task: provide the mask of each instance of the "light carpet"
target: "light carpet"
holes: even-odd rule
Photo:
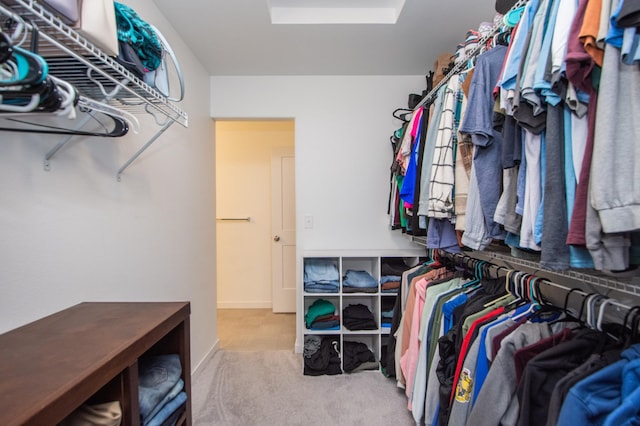
[[[386,378],[378,371],[366,371],[335,376],[303,376],[302,371],[302,356],[288,351],[272,351],[250,352],[218,350],[204,362],[193,379],[192,404],[195,425],[237,426],[256,425],[302,425],[309,426],[344,425],[355,426],[362,425],[399,426],[415,424],[407,408],[407,400],[403,390],[397,388],[395,380]]]

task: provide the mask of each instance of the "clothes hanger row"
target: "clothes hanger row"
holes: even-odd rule
[[[82,96],[75,87],[63,79],[50,74],[47,60],[37,53],[39,37],[37,27],[13,13],[0,29],[0,118],[3,124],[0,130],[33,133],[110,137],[122,137],[131,129],[138,134],[140,127],[137,118],[128,112],[105,103]],[[71,128],[64,127],[63,122],[44,124],[41,119],[30,121],[29,116],[44,115],[66,117],[73,120],[79,115],[88,114],[98,125],[99,131],[89,131],[73,128],[74,121],[70,122]],[[28,49],[22,47],[28,40],[30,45]]]
[[[484,50],[488,43],[497,44],[504,44],[508,39],[506,35],[500,38],[499,33],[510,31],[502,25],[495,25],[488,34],[482,37],[478,42],[478,46],[470,52],[469,56],[475,59],[476,56]],[[446,84],[451,77],[464,69],[469,67],[468,61],[461,61],[448,71],[442,80],[425,95],[415,108],[432,103],[441,87]],[[511,22],[518,19],[521,15],[521,8],[526,5],[528,0],[518,0],[507,13]]]
[[[442,250],[434,250],[434,255],[442,265],[447,265],[447,259],[458,267],[471,271],[476,279],[471,282],[475,284],[493,275],[505,277],[505,290],[507,294],[515,296],[517,300],[506,306],[505,310],[513,309],[518,304],[528,303],[532,305],[527,315],[534,311],[554,310],[564,314],[559,320],[566,321],[572,319],[585,325],[590,328],[605,332],[615,340],[628,343],[638,341],[640,322],[640,305],[631,307],[600,293],[594,292],[588,293],[579,288],[571,288],[552,282],[545,278],[532,275],[526,272],[508,268],[462,254],[447,253]],[[605,316],[609,309],[616,320],[620,317],[619,312],[626,312],[620,328],[620,333],[613,334],[605,328]],[[564,292],[564,299],[561,306],[557,306],[545,299],[543,290],[545,286]],[[570,306],[572,297],[575,305],[575,295],[580,296],[579,309],[573,310]]]

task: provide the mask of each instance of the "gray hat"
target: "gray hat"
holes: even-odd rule
[[[497,12],[504,15],[505,14],[517,3],[517,0],[496,0],[495,6],[496,12]]]

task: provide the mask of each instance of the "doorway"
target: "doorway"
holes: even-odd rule
[[[274,309],[274,289],[287,287],[287,281],[292,281],[295,287],[295,262],[275,261],[276,256],[272,253],[280,247],[274,241],[283,238],[280,230],[274,234],[273,225],[282,221],[274,219],[272,209],[274,198],[282,197],[272,186],[273,162],[274,154],[294,150],[294,120],[215,120],[216,160],[217,297],[219,309]],[[288,184],[279,186],[285,190],[293,188],[294,174],[290,173],[286,179]],[[295,203],[284,211],[286,221],[295,215]],[[291,312],[295,312],[295,292],[293,292],[291,307]],[[274,277],[281,277],[281,282],[274,282]],[[293,250],[295,254],[295,235]],[[292,169],[290,165],[284,169]]]

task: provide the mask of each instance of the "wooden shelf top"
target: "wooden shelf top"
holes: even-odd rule
[[[190,302],[86,302],[74,306],[0,335],[0,425],[40,424],[55,424],[97,391],[107,382],[131,365],[148,349],[187,318],[190,313]]]

